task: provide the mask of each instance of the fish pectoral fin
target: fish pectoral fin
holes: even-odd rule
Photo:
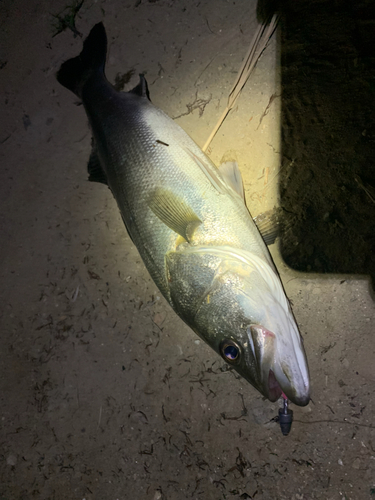
[[[102,183],[108,186],[107,178],[105,173],[101,165],[99,158],[95,141],[93,138],[92,143],[92,149],[87,167],[88,172],[89,176],[89,181]]]
[[[254,217],[253,219],[264,241],[268,246],[274,243],[276,239],[279,235],[281,230],[282,220],[282,209],[278,208],[274,208],[258,215],[259,216]]]
[[[228,186],[234,190],[243,200],[245,203],[245,197],[242,176],[240,171],[236,160],[230,159],[226,160],[223,158],[222,162],[218,169]]]
[[[181,236],[187,241],[190,242],[196,229],[202,222],[187,203],[169,190],[160,188],[160,189],[155,190],[149,200],[148,205],[154,214],[166,225],[175,232]]]

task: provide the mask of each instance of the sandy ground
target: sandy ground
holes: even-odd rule
[[[317,253],[317,247],[324,250],[324,239],[307,241],[300,230],[310,218],[299,210],[272,252],[304,338],[311,371],[313,401],[305,408],[293,407],[295,419],[290,436],[283,437],[274,419],[279,406],[264,400],[252,387],[238,377],[174,315],[149,277],[124,228],[108,188],[87,182],[86,165],[90,150],[90,134],[84,112],[73,95],[58,85],[54,75],[63,61],[79,52],[83,40],[68,29],[54,37],[54,16],[66,7],[65,1],[27,2],[5,0],[1,3],[0,78],[1,95],[0,244],[1,305],[0,394],[0,499],[102,499],[199,500],[240,499],[367,499],[375,496],[374,341],[375,310],[369,275],[330,274],[329,260]],[[373,213],[370,160],[374,142],[374,129],[351,118],[349,138],[356,132],[363,143],[353,140],[352,160],[360,149],[369,168],[359,176],[362,187],[353,178],[345,183],[337,166],[337,136],[351,146],[341,129],[329,130],[329,125],[348,118],[344,111],[332,121],[332,109],[309,88],[311,73],[296,70],[298,60],[304,66],[310,45],[301,36],[301,19],[313,19],[314,11],[306,9],[286,11],[282,27],[263,55],[233,110],[208,151],[217,164],[227,150],[235,150],[243,174],[247,201],[254,216],[280,203],[286,210],[301,198],[298,189],[331,201],[329,207],[311,212],[314,218],[327,221],[327,233],[338,240],[352,252],[346,262],[360,254],[361,262],[372,263]],[[124,90],[134,87],[139,72],[146,73],[153,102],[167,112],[202,146],[226,104],[226,99],[256,26],[256,4],[248,1],[126,0],[85,2],[76,17],[76,29],[85,36],[94,24],[103,19],[109,35],[108,79],[135,71]],[[336,180],[314,168],[326,151],[341,183],[338,189],[367,222],[365,234],[354,234],[348,245],[345,230],[356,225],[332,212],[341,203],[334,188],[328,197],[320,187]],[[355,48],[357,61],[333,67],[343,71],[362,71],[363,92],[358,99],[358,115],[375,82],[367,71],[368,54]],[[366,47],[371,17],[364,9],[356,25]],[[328,2],[319,2],[320,16],[347,27],[336,11],[323,12]],[[314,61],[325,79],[327,53],[317,52]],[[331,24],[310,23],[310,40],[320,40],[318,26]],[[290,245],[305,249],[310,258],[298,261]],[[279,249],[295,268],[311,272],[297,272],[286,265]],[[351,39],[339,46],[350,55]],[[321,119],[327,127],[310,128]],[[341,83],[333,79],[332,83],[340,94]],[[318,161],[307,164],[313,151]],[[354,244],[358,239],[364,244],[358,249]],[[332,4],[341,13],[339,1]],[[308,205],[304,196],[301,210]]]

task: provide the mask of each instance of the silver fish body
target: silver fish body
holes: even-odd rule
[[[57,76],[59,82],[81,97],[93,132],[94,150],[89,163],[90,179],[106,182],[113,193],[128,231],[156,285],[179,316],[203,339],[257,389],[272,402],[284,393],[295,404],[304,405],[309,401],[309,376],[306,358],[301,338],[278,275],[266,246],[246,207],[244,200],[231,186],[230,182],[182,129],[147,99],[147,87],[144,78],[132,92],[119,93],[109,84],[104,75],[106,38],[103,24],[95,26],[86,40],[80,56],[64,63]]]

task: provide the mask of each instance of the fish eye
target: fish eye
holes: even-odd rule
[[[224,360],[230,364],[237,364],[240,358],[241,350],[238,344],[237,345],[234,341],[227,339],[225,339],[221,342],[220,347],[220,352]]]

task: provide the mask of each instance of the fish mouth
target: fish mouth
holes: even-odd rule
[[[259,389],[267,399],[273,402],[280,398],[283,392],[272,368],[274,361],[274,354],[276,351],[276,335],[261,325],[251,325],[248,329],[248,335],[253,353],[254,359],[260,387]]]
[[[269,368],[267,384],[263,386],[266,397],[272,402],[276,401],[281,397],[288,399],[293,403],[299,406],[305,406],[310,402],[310,397],[309,390],[302,391],[298,393],[296,389],[292,383],[286,384],[283,381],[282,386],[279,382],[273,370]]]
[[[262,326],[253,324],[250,328],[251,347],[252,347],[257,369],[260,385],[260,391],[273,403],[282,396],[298,406],[305,406],[310,402],[309,383],[309,378],[306,358],[303,350],[295,356],[289,356],[288,362],[280,358],[280,346],[277,345],[277,339],[274,333]]]
[[[276,378],[274,373],[272,369],[269,369],[268,381],[266,389],[267,394],[267,398],[272,402],[276,401],[277,400],[282,396],[283,392],[281,387]]]

